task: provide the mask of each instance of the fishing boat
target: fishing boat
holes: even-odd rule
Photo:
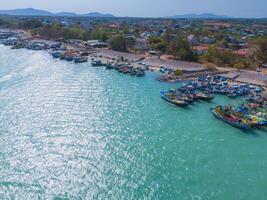
[[[74,60],[75,63],[84,63],[88,61],[88,58],[83,56],[84,57],[75,57]]]
[[[65,59],[66,61],[70,62],[74,60],[74,57],[72,56],[66,56]]]
[[[94,60],[91,62],[92,66],[96,67],[97,66],[103,66],[102,62],[99,60]]]
[[[196,94],[196,98],[203,100],[212,100],[214,97],[215,96],[209,93],[199,92],[197,93]]]
[[[138,71],[136,75],[137,77],[141,77],[145,76],[145,72],[143,71]]]
[[[113,69],[114,68],[112,63],[109,63],[106,65],[106,69]]]
[[[52,57],[55,58],[60,58],[61,55],[63,55],[63,52],[59,51],[55,51],[51,53]]]
[[[190,103],[186,102],[188,101],[176,99],[170,99],[172,98],[168,97],[167,92],[163,91],[160,93],[162,98],[167,101],[172,103],[178,106],[186,106]]]
[[[248,121],[244,120],[246,119],[239,118],[233,115],[229,114],[222,109],[222,106],[218,106],[214,108],[211,108],[210,111],[212,112],[213,116],[235,127],[242,129],[250,129],[251,127],[251,126]]]

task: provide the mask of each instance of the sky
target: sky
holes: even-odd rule
[[[193,13],[199,14],[200,13],[212,13],[222,15],[226,15],[234,17],[257,17],[255,18],[267,17],[267,0],[0,0],[0,10],[20,8],[31,8],[42,9],[54,12],[59,12],[63,11],[81,13],[95,12],[106,13],[110,13],[116,16],[143,17],[161,17],[184,14]]]

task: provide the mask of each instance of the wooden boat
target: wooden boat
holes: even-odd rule
[[[113,69],[114,68],[112,63],[109,63],[106,65],[106,69]]]
[[[138,71],[136,75],[137,77],[141,77],[145,76],[145,72],[141,71]]]
[[[164,91],[163,91],[160,93],[162,98],[167,101],[179,106],[187,106],[189,103],[188,102],[183,100],[171,99],[166,95],[168,93]]]
[[[132,76],[137,74],[138,73],[134,70],[133,69],[130,73],[131,76],[132,74]]]
[[[196,93],[196,98],[203,100],[211,100],[215,97],[211,94],[209,93],[198,92],[200,93]]]
[[[74,60],[74,57],[72,56],[66,56],[65,59],[66,61],[70,62]]]
[[[88,61],[88,58],[86,57],[75,57],[74,60],[75,63],[83,63]]]
[[[213,116],[235,127],[242,129],[250,129],[251,127],[251,125],[247,122],[245,121],[240,118],[234,116],[230,114],[224,113],[221,106],[216,106],[218,107],[212,108],[209,110],[212,112]]]
[[[103,66],[102,62],[99,60],[94,60],[91,62],[92,66],[96,67],[97,66]]]
[[[254,115],[251,115],[247,117],[252,121],[252,122],[254,126],[266,126],[267,124],[267,119],[263,117],[259,117]]]

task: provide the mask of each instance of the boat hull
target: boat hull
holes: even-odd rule
[[[251,128],[251,126],[243,124],[233,122],[223,117],[217,113],[216,113],[214,109],[212,107],[211,111],[214,117],[216,117],[216,118],[221,120],[230,125],[240,129],[244,129],[247,130]]]
[[[182,103],[183,102],[179,103],[172,100],[167,97],[166,98],[166,93],[164,92],[162,92],[160,93],[162,98],[165,100],[178,106],[184,107],[188,105],[189,103],[185,101]]]

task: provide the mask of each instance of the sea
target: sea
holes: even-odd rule
[[[108,70],[103,67],[92,67],[90,63],[75,64],[52,58],[47,51],[12,50],[8,47],[0,46],[0,199],[110,199],[119,200],[123,199],[166,200],[170,199],[189,200],[223,200],[252,199],[263,200],[267,198],[267,128],[263,128],[245,131],[233,127],[213,117],[209,110],[214,106],[230,104],[237,105],[243,102],[242,98],[233,99],[219,95],[211,102],[198,101],[185,108],[178,107],[163,100],[160,96],[160,91],[178,85],[159,82],[156,78],[159,74],[155,72],[148,72],[145,77],[136,77],[119,73],[113,70]]]

